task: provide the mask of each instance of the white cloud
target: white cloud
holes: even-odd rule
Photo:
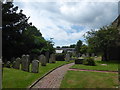
[[[37,2],[39,1],[33,2],[15,2],[15,4],[19,6],[23,11],[26,15],[31,17],[29,21],[30,22],[31,22],[39,29],[43,36],[47,39],[52,38],[50,37],[54,38],[55,45],[69,45],[75,43],[80,39],[83,39],[83,34],[87,31],[91,29],[97,29],[102,26],[109,24],[117,17],[117,3],[115,2],[87,2],[88,0],[84,1],[86,2],[78,2],[80,3],[72,2]],[[81,26],[85,28],[72,28],[72,26]]]

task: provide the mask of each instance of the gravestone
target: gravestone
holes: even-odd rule
[[[49,63],[49,52],[46,52],[45,54],[47,63]]]
[[[15,64],[14,67],[16,69],[20,69],[21,58],[20,60],[20,58],[16,58]]]
[[[6,66],[7,68],[11,68],[11,62],[9,61],[7,61]]]
[[[2,60],[0,58],[0,90],[2,89]]]
[[[37,60],[33,60],[32,63],[32,73],[38,73],[39,71],[39,61]]]
[[[30,66],[30,55],[26,55],[26,58],[28,59],[28,63]]]
[[[95,55],[93,52],[91,56],[94,57]]]
[[[86,57],[85,54],[82,54],[81,58],[82,57]]]
[[[46,66],[47,60],[46,62],[46,57],[44,55],[40,55],[40,57],[39,61],[41,62],[41,66]]]
[[[24,72],[25,71],[29,72],[29,60],[27,55],[22,55],[21,61],[22,59],[21,68]]]
[[[89,53],[86,53],[86,57],[89,57]]]
[[[69,61],[70,59],[70,54],[66,54],[65,59],[65,61]]]
[[[55,54],[51,54],[50,57],[49,62],[51,63],[55,63],[56,61]]]

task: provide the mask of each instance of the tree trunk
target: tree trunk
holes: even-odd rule
[[[104,50],[104,53],[102,57],[102,61],[108,61],[107,54],[107,50]]]

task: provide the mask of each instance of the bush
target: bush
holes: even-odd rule
[[[65,54],[63,53],[58,53],[60,54],[55,54],[56,56],[56,61],[65,61]]]
[[[91,57],[87,57],[83,60],[83,64],[86,65],[95,66],[96,65],[94,60],[95,59]]]

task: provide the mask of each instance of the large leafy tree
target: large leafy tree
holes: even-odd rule
[[[3,15],[2,22],[3,20],[2,27],[2,42],[3,40],[2,44],[3,48],[2,47],[3,54],[4,55],[2,55],[4,59],[2,60],[6,59],[9,60],[13,57],[18,57],[19,55],[19,57],[23,54],[38,54],[45,53],[45,51],[54,52],[53,44],[50,43],[52,42],[47,41],[43,38],[41,33],[40,32],[36,27],[31,24],[33,23],[28,23],[28,21],[29,17],[26,17],[26,15],[22,13],[22,10],[18,11],[18,7],[17,6],[15,7],[12,2],[6,2],[2,4],[2,17]]]
[[[97,53],[101,53],[102,57],[102,60],[106,61],[109,60],[109,53],[111,48],[116,46],[116,41],[118,40],[119,36],[118,32],[119,34],[119,32],[117,28],[113,26],[108,26],[100,28],[101,29],[97,31],[93,30],[92,30],[88,32],[87,33],[86,37],[89,47],[90,47],[96,51]]]
[[[23,32],[27,26],[29,26],[28,22],[27,22],[29,18],[25,17],[27,16],[23,14],[21,9],[20,12],[17,12],[18,8],[17,5],[15,8],[12,2],[6,2],[2,4],[2,17],[3,15],[2,20],[2,50],[3,58],[6,57],[8,59],[17,53],[18,50],[17,49],[21,48],[16,46],[21,39],[22,33],[20,32]]]
[[[78,40],[76,46],[75,47],[76,53],[80,53],[80,50],[82,45],[82,41],[80,40]]]

